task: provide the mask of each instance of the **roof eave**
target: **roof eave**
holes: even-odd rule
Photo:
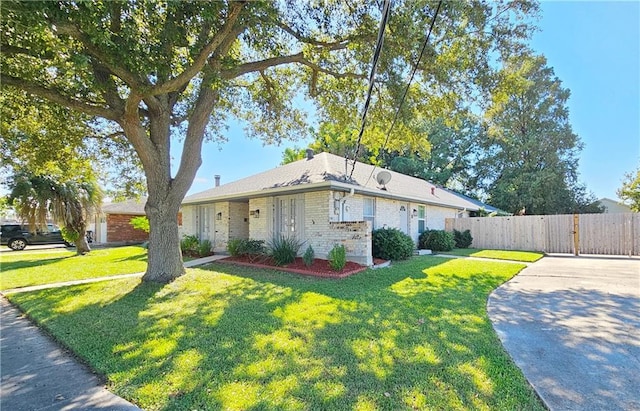
[[[290,186],[273,188],[257,191],[216,196],[212,196],[191,200],[183,201],[182,205],[198,205],[213,202],[241,200],[252,198],[256,198],[265,197],[282,194],[297,194],[307,192],[319,191],[325,189],[349,192],[353,189],[354,193],[370,195],[389,199],[414,202],[423,204],[453,208],[461,210],[478,211],[478,207],[474,205],[465,207],[460,205],[439,202],[426,198],[415,196],[398,195],[381,189],[377,189],[336,181],[322,181],[324,182],[306,184],[298,186]]]

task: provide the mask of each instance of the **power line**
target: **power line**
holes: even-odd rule
[[[418,68],[420,62],[424,54],[438,14],[442,4],[442,0],[440,0],[438,4],[429,28],[428,32],[417,60],[415,64],[395,114],[391,125],[387,133],[385,140],[382,147],[380,151],[383,151],[388,143],[390,136],[391,132],[396,124],[402,106],[404,102],[409,89],[410,85],[414,78]],[[376,168],[375,164],[365,184],[365,187],[371,179]]]
[[[352,168],[349,177],[350,179],[353,175],[354,169],[366,123],[366,118],[370,104],[372,91],[374,85],[375,73],[382,47],[383,46],[384,34],[390,10],[390,0],[385,0],[384,2],[382,16],[380,23],[376,44],[372,60],[372,64],[369,77],[369,85],[361,119],[361,126],[358,137],[355,151],[354,151]]]

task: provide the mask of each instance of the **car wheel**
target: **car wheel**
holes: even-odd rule
[[[74,247],[75,245],[74,243],[66,242],[63,244],[67,247]]]
[[[24,250],[27,244],[26,240],[22,239],[13,239],[9,241],[8,246],[10,248],[15,251]]]

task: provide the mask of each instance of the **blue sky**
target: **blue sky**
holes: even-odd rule
[[[569,101],[570,119],[575,133],[579,135],[584,145],[580,158],[580,180],[598,197],[616,198],[616,189],[620,187],[624,174],[635,170],[640,163],[640,2],[542,2],[539,29],[530,43],[535,51],[545,55],[565,87],[571,89],[571,97]],[[260,140],[251,140],[246,138],[241,127],[233,124],[228,133],[229,141],[222,145],[206,143],[203,150],[203,163],[190,190],[190,194],[212,187],[214,174],[221,174],[223,184],[275,167],[280,163],[283,149],[294,145],[305,146],[307,142],[285,142],[280,146],[264,146]]]

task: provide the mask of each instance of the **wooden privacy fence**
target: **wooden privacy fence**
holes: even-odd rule
[[[445,223],[446,231],[458,230],[463,231],[469,229],[473,238],[472,247],[493,249],[541,251],[551,253],[576,253],[574,242],[578,243],[577,252],[584,254],[629,255],[640,255],[640,213],[620,213],[614,214],[546,215],[532,216],[488,217],[458,218],[447,218]]]

